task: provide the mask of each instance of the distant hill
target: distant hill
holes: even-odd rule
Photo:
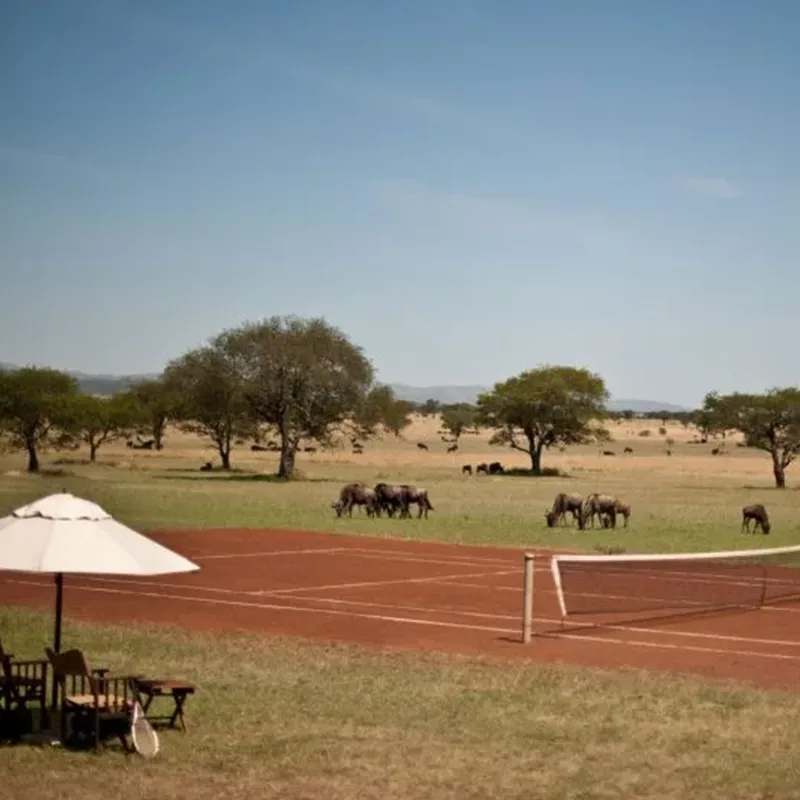
[[[479,394],[491,388],[479,385],[418,387],[400,383],[390,384],[398,398],[421,404],[430,398],[442,404],[465,403],[474,404]],[[127,375],[89,374],[81,372],[73,371],[69,373],[77,379],[81,390],[87,393],[109,395],[122,391],[137,381],[157,377],[156,373]],[[665,402],[628,399],[612,399],[608,405],[609,410],[614,411],[630,410],[639,413],[643,413],[662,410],[676,412],[691,410],[686,407]],[[0,369],[17,369],[16,365],[0,362]]]
[[[430,398],[442,404],[461,403],[475,404],[478,394],[488,391],[490,387],[473,385],[465,386],[442,386],[416,387],[403,384],[390,384],[398,398],[417,403],[423,403]],[[639,413],[644,413],[663,410],[672,412],[689,411],[686,407],[665,402],[628,399],[612,399],[608,404],[608,410],[613,411],[629,410]]]

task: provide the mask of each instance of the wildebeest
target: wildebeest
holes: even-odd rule
[[[755,522],[752,531],[754,533],[759,526],[762,530],[763,534],[769,534],[771,526],[767,511],[762,504],[754,504],[742,508],[742,531],[746,530],[750,534],[750,521]]]
[[[472,475],[473,473],[472,466],[469,464],[462,466],[462,474],[467,474]]]
[[[557,494],[553,502],[551,509],[545,511],[545,517],[548,527],[553,528],[560,522],[566,526],[566,515],[571,512],[576,522],[579,522],[582,509],[583,499],[579,494],[567,494],[562,492]]]
[[[476,473],[493,474],[504,473],[504,468],[500,462],[493,462],[488,464],[483,462],[477,466]]]
[[[447,448],[447,453],[457,452],[458,448],[458,444],[454,444]]]
[[[341,517],[346,512],[352,517],[353,506],[362,506],[366,509],[367,515],[371,517],[378,514],[379,508],[375,490],[360,483],[353,483],[345,485],[340,491],[339,499],[330,505],[336,510],[337,517]]]
[[[428,450],[428,446],[426,444],[419,442],[418,444],[417,442],[417,447],[421,450]]]
[[[615,456],[615,452],[611,450],[603,450],[602,453],[605,456]]]
[[[631,446],[626,446],[624,449],[624,454],[633,454],[633,448],[629,447]]]
[[[591,522],[591,527],[594,528],[594,521],[595,515],[603,522],[603,515],[608,515],[611,519],[613,528],[616,524],[617,502],[616,498],[608,495],[602,495],[598,493],[591,493],[586,498],[583,503],[581,511],[581,518],[584,525],[587,519]]]
[[[624,520],[624,527],[628,527],[629,521],[631,514],[631,508],[630,504],[623,502],[619,500],[616,500],[615,507],[615,511],[623,516]]]
[[[405,516],[404,512],[407,508],[408,501],[407,494],[402,486],[392,485],[384,483],[378,483],[374,488],[377,506],[380,511],[385,511],[389,517],[393,517],[396,512],[400,512],[400,516]]]
[[[204,472],[213,470],[213,466],[211,462],[206,462],[205,464],[200,467],[200,471],[204,471]]]
[[[427,489],[410,485],[402,485],[401,488],[404,492],[404,504],[401,512],[401,516],[410,516],[410,505],[416,503],[419,509],[418,518],[420,518],[424,515],[427,519],[429,510],[434,510],[429,498]]]

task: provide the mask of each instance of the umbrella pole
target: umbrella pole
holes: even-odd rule
[[[55,577],[56,591],[55,630],[54,635],[54,650],[57,654],[61,652],[62,619],[63,597],[63,573],[57,573]],[[52,689],[52,708],[55,710],[58,706],[58,684],[53,674]]]

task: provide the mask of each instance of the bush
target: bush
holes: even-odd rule
[[[641,437],[647,437],[651,436],[651,430],[647,429],[642,430],[637,434]]]
[[[658,431],[659,435],[664,436],[666,435],[667,431],[665,427],[662,426],[658,428]]]

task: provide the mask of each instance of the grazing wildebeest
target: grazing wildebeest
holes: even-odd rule
[[[206,462],[205,464],[200,467],[200,471],[204,471],[204,472],[213,470],[213,466],[211,462]]]
[[[458,444],[453,444],[453,445],[447,448],[447,453],[457,452],[458,448]]]
[[[476,472],[482,472],[486,474],[494,474],[503,473],[504,469],[501,462],[492,462],[488,464],[483,462],[476,467]]]
[[[427,519],[429,510],[434,510],[429,498],[427,489],[410,485],[402,485],[401,488],[404,493],[404,504],[400,516],[403,517],[410,517],[410,505],[416,503],[419,509],[418,518],[420,518],[424,515]]]
[[[611,450],[603,450],[602,453],[605,456],[615,456],[615,452]]]
[[[631,508],[630,504],[623,502],[619,500],[616,500],[615,507],[615,511],[623,516],[624,520],[624,527],[628,527],[629,521],[631,514]]]
[[[632,448],[629,446],[628,446],[624,448],[624,454],[633,454],[633,448]]]
[[[251,451],[256,452],[267,451],[268,447],[257,444],[254,444],[250,446]]]
[[[352,513],[354,505],[363,506],[366,510],[368,516],[378,515],[378,504],[375,491],[361,483],[352,483],[345,485],[340,491],[339,500],[331,504],[339,518],[347,511],[352,518]]]
[[[417,443],[417,447],[421,450],[428,450],[428,446],[426,444],[419,442],[421,443]]]
[[[463,466],[462,467],[462,474],[467,474],[472,475],[473,473],[472,466],[468,464]]]
[[[405,489],[401,486],[378,483],[374,488],[377,505],[380,511],[385,511],[389,517],[393,517],[395,512],[399,511],[402,517],[407,509],[407,495]]]
[[[596,514],[602,522],[602,516],[606,514],[610,516],[613,522],[612,527],[615,527],[617,510],[616,508],[617,500],[612,496],[595,493],[590,493],[584,501],[581,512],[581,517],[584,523],[588,518],[591,523],[591,527],[594,528],[594,519]]]
[[[565,526],[567,522],[566,515],[571,512],[576,522],[578,522],[581,512],[583,501],[582,497],[578,494],[567,494],[562,492],[557,494],[550,510],[545,510],[545,517],[548,527],[554,527],[560,522]]]
[[[759,526],[762,530],[763,534],[769,534],[771,526],[767,511],[762,504],[754,504],[742,508],[742,531],[746,530],[750,534],[750,521],[754,522],[753,531],[754,533]]]

